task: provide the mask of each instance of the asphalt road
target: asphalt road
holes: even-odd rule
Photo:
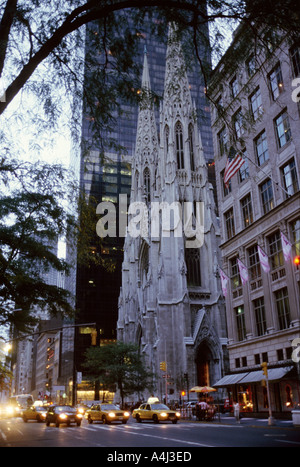
[[[202,423],[190,421],[181,421],[174,425],[166,423],[155,424],[148,422],[137,424],[134,420],[130,420],[126,425],[118,424],[113,424],[109,426],[98,423],[89,425],[85,419],[79,427],[75,426],[67,427],[62,425],[58,428],[53,425],[46,427],[45,423],[29,422],[25,424],[21,418],[0,419],[0,447],[102,447],[106,457],[111,454],[115,456],[122,453],[122,448],[136,448],[131,451],[146,456],[145,448],[167,448],[171,452],[173,447],[181,452],[192,453],[203,447],[300,447],[300,428],[277,426],[270,427],[265,422],[263,426],[258,426],[240,423]],[[187,453],[186,455],[185,462],[189,461]]]

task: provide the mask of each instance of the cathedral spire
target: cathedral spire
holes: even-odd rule
[[[142,89],[150,91],[151,90],[150,83],[149,68],[148,64],[147,51],[146,45],[145,44],[144,51],[144,62],[143,66],[142,85]]]
[[[159,146],[157,130],[155,118],[154,108],[151,96],[150,76],[148,62],[147,51],[145,47],[144,54],[144,59],[142,76],[140,101],[138,119],[136,141],[133,169],[134,178],[132,182],[133,189],[132,194],[134,201],[145,201],[150,202],[154,193],[156,177],[156,170]]]

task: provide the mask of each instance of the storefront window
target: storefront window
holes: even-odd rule
[[[240,407],[240,411],[243,412],[253,412],[253,399],[252,395],[251,386],[249,385],[240,385],[238,388],[238,400]]]
[[[293,408],[292,394],[292,390],[290,385],[286,385],[285,390],[285,400],[286,398],[285,404],[287,408]]]

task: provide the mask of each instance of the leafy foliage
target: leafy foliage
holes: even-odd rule
[[[93,346],[88,349],[86,353],[86,359],[84,365],[87,369],[88,374],[91,381],[102,383],[104,387],[111,390],[117,387],[120,393],[121,400],[123,405],[125,397],[135,393],[140,393],[146,389],[151,390],[153,386],[153,375],[145,366],[145,364],[137,346],[130,343],[125,343],[117,341],[116,343],[109,344],[99,347]]]
[[[36,323],[38,315],[33,308],[38,310],[45,309],[52,315],[70,316],[73,312],[67,291],[51,284],[47,279],[47,274],[53,270],[67,275],[70,269],[65,260],[57,257],[56,247],[59,238],[64,236],[75,224],[75,219],[63,205],[64,201],[69,203],[71,194],[75,189],[67,173],[61,166],[17,161],[13,160],[8,161],[3,159],[0,166],[0,174],[5,175],[0,180],[2,187],[0,199],[0,325],[13,325],[17,329],[24,331],[30,326]]]

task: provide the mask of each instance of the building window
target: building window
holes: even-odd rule
[[[296,255],[300,255],[300,219],[298,219],[293,222],[292,221],[291,228],[292,232],[293,244],[295,249],[295,253]]]
[[[175,135],[176,145],[177,163],[178,169],[184,169],[184,156],[183,139],[183,135],[182,126],[180,122],[177,122],[175,126]]]
[[[167,155],[169,150],[169,128],[166,124],[164,133],[165,147],[165,155]]]
[[[187,282],[188,286],[201,286],[201,279],[200,256],[200,250],[195,248],[187,248],[185,251],[185,258],[187,270]]]
[[[249,194],[241,200],[241,206],[243,222],[245,228],[249,226],[253,221],[253,211],[252,207],[251,194]]]
[[[255,148],[258,164],[260,166],[264,164],[269,158],[268,147],[266,133],[264,130],[263,132],[259,134],[257,138],[254,140]]]
[[[225,187],[224,178],[225,168],[220,174],[221,184],[223,191],[223,195],[224,197],[231,193],[232,187],[231,182],[231,178],[228,183],[228,188],[226,185]]]
[[[146,168],[144,171],[144,195],[147,203],[148,205],[151,201],[151,188],[150,177],[150,173],[149,168]]]
[[[216,118],[217,118],[222,115],[223,111],[224,113],[224,108],[222,95],[221,95],[217,98],[215,106],[216,114]]]
[[[269,179],[263,183],[260,187],[261,196],[263,212],[265,214],[272,210],[274,206],[274,199],[273,194],[272,183],[270,179]]]
[[[243,117],[241,109],[239,109],[235,114],[233,117],[233,123],[235,131],[235,137],[238,139],[242,137],[245,131],[243,124]]]
[[[253,301],[256,324],[256,332],[257,336],[261,336],[267,333],[267,326],[265,314],[264,297],[261,297]]]
[[[261,277],[261,268],[258,253],[257,245],[254,245],[248,249],[249,266],[250,280],[255,280]]]
[[[250,102],[253,119],[256,121],[260,116],[263,112],[262,101],[261,94],[259,86],[254,93],[250,96]]]
[[[297,45],[295,45],[295,46],[291,48],[290,52],[292,64],[293,73],[294,77],[296,77],[300,75],[300,47]]]
[[[287,115],[287,111],[283,111],[274,121],[277,140],[279,148],[282,148],[291,138],[291,132],[288,114]]]
[[[233,208],[230,208],[224,215],[225,220],[225,224],[227,239],[228,239],[232,238],[235,234],[234,219]]]
[[[235,312],[237,329],[238,341],[242,341],[246,339],[246,328],[245,321],[244,306],[242,305],[240,306],[235,308]]]
[[[293,158],[291,161],[290,161],[282,167],[282,173],[284,185],[284,187],[288,194],[291,195],[295,194],[298,190],[299,189],[297,176],[297,172],[295,162]]]
[[[195,171],[194,151],[193,131],[193,127],[190,123],[188,131],[189,141],[190,160],[191,171]]]
[[[237,258],[233,258],[230,262],[231,268],[231,284],[233,289],[235,289],[241,286],[241,282],[238,265],[237,260]]]
[[[257,63],[255,55],[251,55],[246,62],[246,66],[248,75],[250,78],[256,71],[257,67]]]
[[[270,88],[273,100],[276,100],[283,91],[284,89],[281,68],[280,64],[278,64],[272,71],[269,75],[269,80]]]
[[[281,330],[286,329],[289,327],[290,323],[290,311],[288,295],[287,289],[286,287],[284,288],[279,290],[275,292],[275,296],[277,312],[278,316],[279,328]]]
[[[284,262],[280,232],[278,231],[272,235],[268,238],[269,248],[271,267],[273,270],[283,266]]]
[[[248,159],[246,154],[246,150],[247,149],[243,150],[243,157],[245,162],[244,163],[239,170],[239,181],[242,182],[247,179],[248,179],[250,175],[249,172],[249,168]]]
[[[230,87],[232,96],[234,98],[238,95],[239,91],[239,86],[238,81],[236,76],[235,76],[230,83]]]
[[[218,134],[219,152],[221,157],[228,152],[228,138],[227,129],[224,127]]]

